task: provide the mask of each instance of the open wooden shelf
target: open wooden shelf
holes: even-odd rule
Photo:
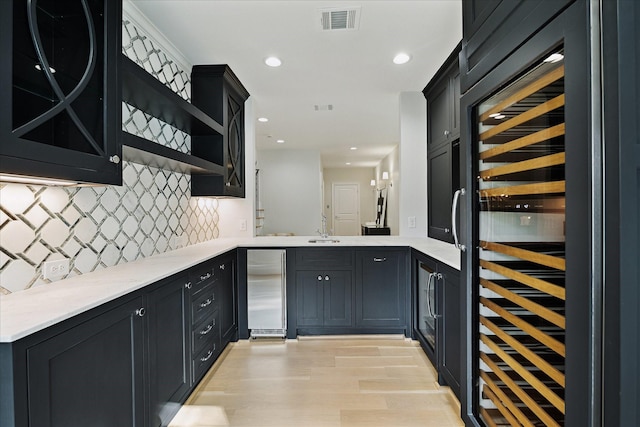
[[[123,156],[125,160],[158,168],[184,173],[201,173],[215,175],[224,175],[224,167],[195,156],[187,154],[123,131],[121,135]]]
[[[133,61],[122,54],[121,59],[122,85],[122,100],[127,103],[154,117],[159,119],[194,137],[211,137],[211,143],[222,142],[222,138],[214,138],[224,135],[224,127],[199,109],[178,95],[139,66]],[[124,160],[183,173],[193,173],[224,176],[224,167],[209,159],[187,154],[123,131],[121,135]]]

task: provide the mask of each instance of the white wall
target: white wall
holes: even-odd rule
[[[313,150],[257,150],[257,167],[260,171],[260,190],[262,206],[264,210],[264,226],[262,234],[291,233],[298,235],[315,235],[317,229],[321,228],[322,196],[321,190],[322,182],[322,174],[320,152]]]
[[[381,186],[386,185],[387,191],[387,218],[386,222],[390,229],[391,235],[399,235],[399,192],[398,190],[401,186],[402,182],[400,178],[399,148],[397,147],[383,159],[376,168],[376,178]],[[386,183],[382,181],[383,172],[388,172],[390,178]]]
[[[255,164],[256,160],[255,139],[255,127],[256,119],[254,115],[253,97],[249,97],[245,102],[245,199],[233,198],[219,199],[218,209],[219,219],[218,225],[219,231],[219,237],[251,237],[255,235],[255,208]],[[246,225],[244,230],[241,229]]]
[[[400,134],[399,159],[402,176],[401,184],[399,188],[399,236],[423,237],[427,236],[427,187],[426,104],[425,98],[421,92],[402,92],[400,96]],[[415,228],[409,227],[409,217],[415,218]]]
[[[370,221],[375,221],[376,217],[375,204],[375,188],[370,185],[371,180],[375,178],[375,168],[325,168],[323,172],[324,180],[324,212],[327,217],[329,229],[334,229],[333,225],[332,208],[332,183],[358,183],[360,194],[360,222],[363,223]]]

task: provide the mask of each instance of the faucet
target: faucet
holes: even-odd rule
[[[320,234],[321,238],[325,239],[329,237],[329,235],[327,231],[327,218],[325,214],[323,213],[321,213],[322,223],[322,231],[318,230],[316,231]]]

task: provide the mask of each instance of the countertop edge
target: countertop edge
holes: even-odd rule
[[[337,237],[340,243],[322,244],[314,244],[307,242],[311,237],[274,237],[230,238],[216,239],[100,270],[7,295],[0,295],[0,344],[11,343],[82,313],[119,298],[185,270],[203,262],[237,248],[280,247],[284,248],[315,247],[329,248],[334,247],[403,247],[412,248],[455,269],[460,270],[459,252],[452,245],[429,238],[416,238],[393,236],[369,236]],[[46,306],[50,308],[48,312],[41,309]]]

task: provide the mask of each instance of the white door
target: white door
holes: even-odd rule
[[[358,183],[346,183],[342,184],[334,183],[332,187],[333,231],[333,235],[344,236],[360,235],[360,215],[359,208],[360,204],[359,187]]]

